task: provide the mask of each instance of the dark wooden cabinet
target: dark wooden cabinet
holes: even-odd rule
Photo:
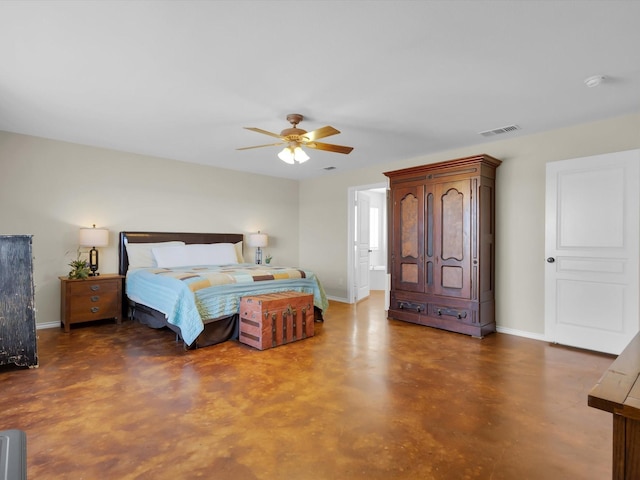
[[[33,367],[38,365],[36,334],[36,325],[33,274],[32,245],[32,235],[0,235],[0,365],[11,364]]]
[[[416,323],[481,337],[495,330],[494,299],[495,275],[495,172],[501,161],[486,154],[384,173],[390,180],[389,232],[391,287],[389,313],[390,318]]]

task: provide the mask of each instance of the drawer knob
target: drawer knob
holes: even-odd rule
[[[90,298],[91,302],[95,302],[99,301],[100,297],[96,295]]]
[[[99,311],[99,307],[93,307],[90,309],[92,313],[97,313]]]
[[[98,291],[100,288],[100,286],[98,285],[93,285],[89,288],[93,291]]]

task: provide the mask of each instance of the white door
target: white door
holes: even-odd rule
[[[639,257],[640,149],[622,152],[548,163],[546,181],[546,232],[545,317],[546,337],[551,342],[618,355],[639,330]]]
[[[356,275],[356,302],[370,295],[369,269],[370,261],[369,255],[370,251],[370,203],[368,195],[358,190],[356,200],[356,236],[355,243]]]

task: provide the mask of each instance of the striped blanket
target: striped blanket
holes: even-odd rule
[[[292,291],[308,293],[314,295],[314,305],[324,312],[328,309],[328,300],[321,284],[313,272],[289,267],[273,267],[266,265],[236,264],[234,265],[136,269],[128,272],[126,283],[126,295],[135,302],[146,305],[163,313],[167,317],[167,322],[179,328],[184,342],[189,346],[204,329],[204,320],[228,316],[239,312],[240,300],[243,296]]]

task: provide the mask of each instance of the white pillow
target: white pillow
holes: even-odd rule
[[[175,246],[156,248],[151,248],[157,264],[159,268],[168,268],[185,266],[234,264],[238,263],[235,245],[228,243],[218,243],[216,244],[193,244],[181,246]]]
[[[237,263],[245,263],[243,255],[243,242],[241,241],[234,244],[235,250],[236,251]]]
[[[152,250],[153,247],[170,246],[174,246],[185,245],[185,242],[179,241],[170,241],[166,242],[146,243],[127,243],[126,248],[129,264],[129,269],[138,268],[150,268],[157,267],[157,264],[153,255]]]

